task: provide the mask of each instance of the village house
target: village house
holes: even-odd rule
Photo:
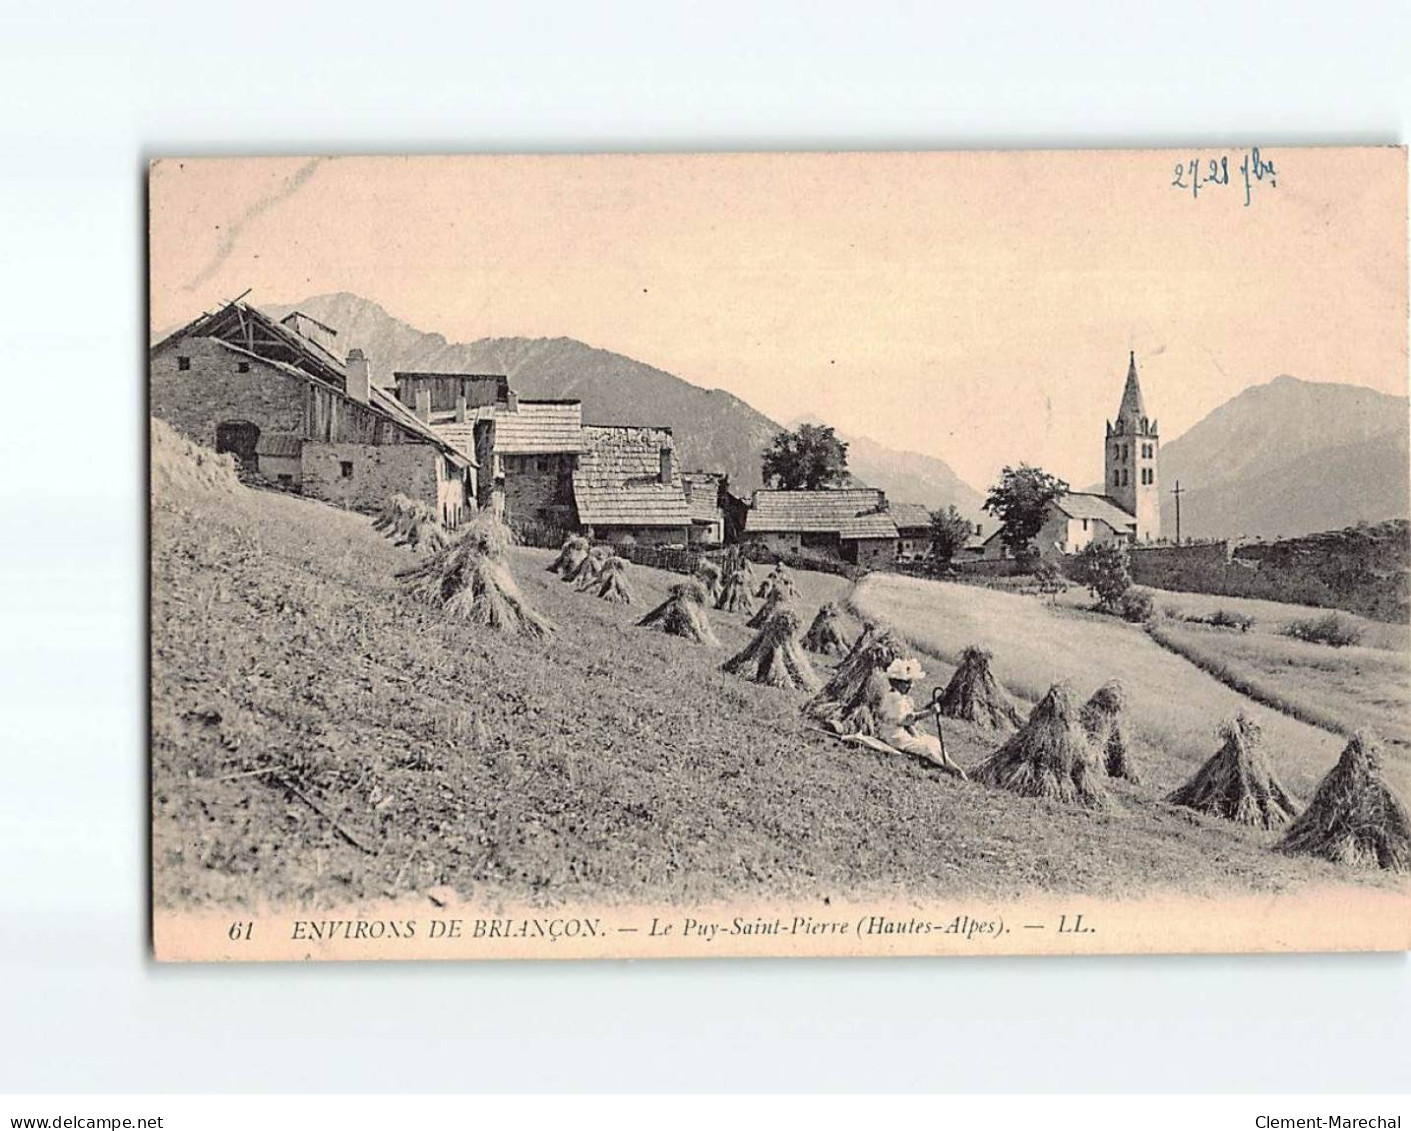
[[[918,560],[929,556],[932,546],[931,512],[923,505],[919,504],[894,502],[889,504],[888,511],[898,531],[897,555],[899,560]]]
[[[179,329],[152,347],[149,358],[151,411],[194,440],[234,455],[243,473],[328,502],[356,509],[375,510],[398,492],[427,504],[447,527],[461,524],[476,504],[478,462],[473,453],[443,438],[373,380],[370,361],[356,348],[341,361],[334,349],[336,331],[297,311],[278,321],[237,299]]]
[[[818,553],[871,568],[885,568],[896,561],[899,533],[882,491],[869,488],[848,488],[832,490],[800,490],[756,489],[744,521],[743,541],[759,543],[776,553]]]
[[[719,545],[726,541],[726,521],[724,501],[728,493],[728,476],[718,472],[694,471],[683,474],[682,481],[691,514],[692,523],[690,541],[692,545]]]
[[[676,465],[674,437],[670,428],[627,425],[583,425],[582,432],[585,447],[572,474],[573,499],[579,526],[594,539],[604,542],[686,546],[690,541],[693,522],[680,471]]]

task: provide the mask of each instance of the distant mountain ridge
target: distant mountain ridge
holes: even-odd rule
[[[654,366],[569,338],[486,338],[467,343],[450,343],[442,334],[421,331],[391,316],[376,303],[347,292],[314,296],[292,305],[266,306],[267,312],[280,319],[295,308],[337,330],[339,352],[358,347],[373,361],[375,379],[390,381],[392,370],[505,373],[521,396],[528,398],[577,398],[583,402],[585,422],[671,426],[683,467],[725,471],[736,494],[746,494],[761,485],[761,454],[782,427],[738,397],[719,389],[704,389]],[[850,451],[852,475],[900,502],[918,502],[934,508],[954,503],[966,515],[979,514],[979,495],[941,460],[915,453],[895,452],[874,441],[856,438]]]
[[[1282,375],[1264,384],[1247,388],[1160,450],[1162,533],[1175,537],[1175,501],[1171,490],[1181,481],[1182,537],[1285,537],[1407,516],[1411,508],[1411,424],[1408,420],[1408,400],[1358,386],[1312,382]]]

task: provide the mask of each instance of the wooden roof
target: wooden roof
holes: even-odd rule
[[[1135,518],[1109,498],[1094,494],[1071,492],[1053,500],[1053,505],[1067,517],[1102,521],[1117,531],[1127,530],[1135,526]]]
[[[929,528],[931,524],[931,513],[924,505],[911,503],[894,503],[889,503],[888,511],[898,529],[912,529]]]
[[[778,532],[832,533],[841,531],[845,523],[865,513],[879,511],[885,502],[884,492],[874,489],[851,488],[838,490],[796,491],[761,489],[754,492],[751,506],[746,516],[745,533]]]
[[[673,467],[669,483],[660,482],[662,448],[675,449],[670,429],[629,426],[588,425],[581,428],[585,446],[573,475],[573,490],[580,523],[593,526],[690,526],[692,514],[682,487],[680,472]]]
[[[581,402],[576,400],[549,400],[537,401],[520,399],[515,410],[504,404],[496,407],[495,422],[494,451],[500,455],[576,453],[584,450],[586,443],[583,432]]]

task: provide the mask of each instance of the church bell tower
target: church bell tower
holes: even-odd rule
[[[1160,539],[1160,501],[1157,460],[1160,442],[1157,421],[1147,417],[1133,352],[1130,356],[1125,386],[1116,419],[1107,422],[1105,448],[1105,492],[1108,498],[1136,519],[1136,540],[1141,543]]]

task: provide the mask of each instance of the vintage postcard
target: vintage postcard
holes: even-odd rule
[[[159,159],[150,166],[150,744],[153,944],[160,960],[444,959],[1013,954],[1404,949],[1411,945],[1411,479],[1408,475],[1407,151],[1403,148],[1269,148],[1172,151]]]

